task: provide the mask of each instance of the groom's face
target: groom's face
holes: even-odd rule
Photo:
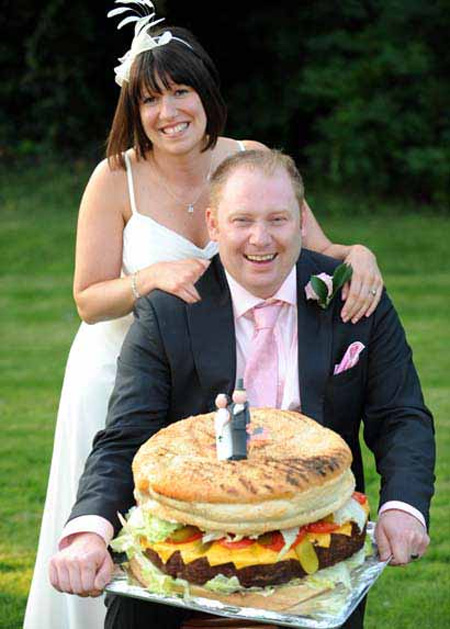
[[[220,257],[225,268],[239,284],[255,296],[266,299],[274,295],[288,275],[297,260],[301,250],[302,235],[301,228],[301,211],[289,175],[281,168],[269,176],[259,169],[251,169],[243,165],[230,174],[223,188],[216,209],[207,211],[207,221],[211,239],[218,242]]]

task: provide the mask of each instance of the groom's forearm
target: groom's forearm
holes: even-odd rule
[[[111,523],[116,531],[121,527],[117,514],[125,515],[134,503],[133,491],[134,487],[132,471],[132,461],[139,447],[151,436],[152,432],[147,421],[143,420],[135,423],[133,427],[126,427],[126,419],[124,415],[124,424],[106,428],[96,436],[93,449],[87,460],[85,469],[80,480],[77,499],[70,515],[70,520],[83,516],[101,516]]]

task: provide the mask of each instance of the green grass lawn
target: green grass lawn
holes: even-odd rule
[[[21,628],[37,542],[50,459],[59,392],[66,358],[78,321],[71,295],[71,281],[77,208],[89,169],[85,164],[69,164],[0,174],[2,229],[0,239],[1,263],[0,294],[1,337],[0,356],[2,371],[0,394],[1,435],[0,446],[0,628]],[[449,347],[449,259],[447,251],[448,219],[430,212],[400,211],[385,204],[357,207],[355,200],[315,195],[309,199],[330,236],[338,242],[364,242],[376,251],[389,289],[405,325],[421,378],[426,399],[435,416],[438,446],[437,489],[432,511],[431,546],[424,560],[404,568],[388,568],[374,587],[369,599],[366,628],[442,629],[450,625],[450,530],[449,523],[450,485],[450,399],[447,379],[450,372]],[[366,452],[368,491],[373,506],[377,501],[377,482],[370,456]]]

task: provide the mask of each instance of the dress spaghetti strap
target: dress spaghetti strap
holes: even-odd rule
[[[243,141],[239,140],[235,141],[237,142],[239,149],[239,151],[245,151],[246,149],[244,144]]]
[[[124,157],[126,166],[127,180],[128,184],[129,196],[132,214],[138,214],[135,200],[135,196],[133,179],[131,161],[129,156],[127,152],[124,152]]]

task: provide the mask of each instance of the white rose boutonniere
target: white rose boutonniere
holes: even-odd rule
[[[339,289],[352,277],[352,267],[344,263],[335,268],[333,276],[323,272],[317,275],[312,275],[309,282],[306,284],[305,289],[306,298],[317,301],[319,306],[324,309],[327,308]]]

